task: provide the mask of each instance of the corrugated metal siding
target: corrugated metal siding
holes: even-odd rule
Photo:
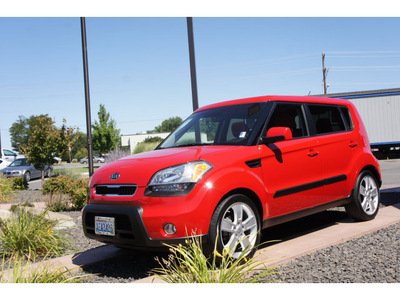
[[[400,141],[400,95],[395,95],[391,96],[383,96],[353,99],[349,99],[356,107],[360,114],[367,131],[370,143],[379,143],[396,142]]]

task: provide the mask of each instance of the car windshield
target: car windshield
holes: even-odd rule
[[[264,102],[260,103],[249,103],[219,107],[194,113],[186,120],[156,148],[159,149],[178,147],[204,145],[249,145],[253,144],[261,129],[265,120],[267,103]]]
[[[9,167],[24,166],[28,166],[31,164],[28,164],[26,159],[16,159],[18,160],[14,160],[9,166]]]

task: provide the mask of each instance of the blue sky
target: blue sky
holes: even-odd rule
[[[193,18],[199,102],[200,106],[225,100],[264,95],[296,95],[319,94],[323,92],[322,79],[321,53],[326,53],[325,65],[329,70],[327,80],[330,93],[392,88],[400,88],[400,18],[384,18],[268,17],[197,17]],[[166,119],[175,116],[186,118],[192,111],[189,61],[186,22],[186,17],[86,17],[92,122],[96,119],[100,104],[104,104],[123,134],[132,134],[152,129]],[[67,125],[79,127],[82,132],[86,132],[85,106],[80,25],[80,17],[0,17],[0,101],[1,105],[0,124],[2,147],[11,147],[9,128],[19,115],[27,117],[40,114],[49,114],[59,126],[65,117]]]

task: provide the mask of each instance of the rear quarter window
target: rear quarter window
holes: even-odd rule
[[[344,110],[347,110],[347,116],[342,117],[343,113],[341,111],[342,108],[339,108],[339,106],[321,105],[308,105],[312,117],[312,121],[316,130],[316,134],[323,134],[339,132],[344,131],[350,127],[344,122],[351,122],[350,115],[347,109],[343,107]]]

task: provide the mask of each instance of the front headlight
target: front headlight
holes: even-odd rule
[[[212,165],[204,161],[196,161],[171,167],[161,170],[154,174],[149,183],[145,195],[152,196],[165,196],[184,195],[190,192],[198,181],[212,168]]]

